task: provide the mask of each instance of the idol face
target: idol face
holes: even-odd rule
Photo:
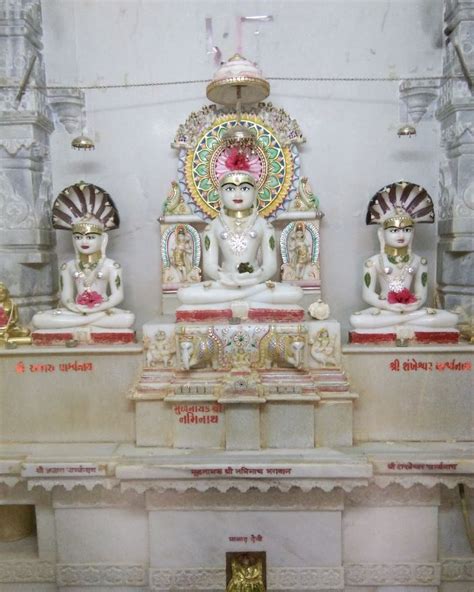
[[[250,183],[245,181],[238,184],[233,182],[227,182],[222,185],[220,189],[220,197],[225,208],[235,211],[246,210],[252,207],[255,201],[256,191],[254,186]]]
[[[399,249],[410,245],[413,237],[413,226],[411,226],[399,227],[392,226],[384,229],[384,236],[385,244],[391,247]]]
[[[92,232],[88,233],[73,232],[73,239],[76,250],[80,253],[85,254],[92,254],[97,252],[101,250],[103,239],[103,235],[101,234]]]

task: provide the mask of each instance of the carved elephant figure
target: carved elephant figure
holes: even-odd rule
[[[178,346],[182,367],[186,370],[202,368],[207,368],[218,369],[221,356],[221,345],[218,338],[211,333],[199,335],[183,334],[178,337]]]
[[[272,328],[267,335],[263,337],[260,343],[260,347],[259,366],[267,368],[276,367],[293,367],[298,369],[303,368],[306,344],[306,339],[304,335],[300,334],[284,334],[278,333]]]

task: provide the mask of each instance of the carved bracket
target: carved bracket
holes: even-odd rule
[[[414,123],[418,123],[425,114],[428,108],[438,96],[439,93],[440,81],[424,80],[405,80],[400,83],[399,92],[401,100],[406,104],[409,115]]]
[[[85,110],[85,97],[83,91],[75,89],[59,89],[48,91],[49,103],[56,118],[70,134],[79,132],[83,124],[83,117]]]

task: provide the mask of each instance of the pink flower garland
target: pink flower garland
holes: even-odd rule
[[[397,303],[408,304],[415,303],[417,300],[414,294],[410,292],[407,288],[405,288],[398,292],[393,291],[389,291],[387,295],[387,300],[389,304],[393,304]]]
[[[95,291],[87,291],[87,290],[80,294],[76,298],[76,304],[83,305],[87,306],[89,308],[93,308],[94,306],[103,302],[103,298],[100,294]]]

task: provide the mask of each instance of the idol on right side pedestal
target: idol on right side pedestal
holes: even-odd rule
[[[366,224],[379,224],[378,235],[381,251],[364,262],[362,299],[371,306],[350,316],[350,323],[354,329],[350,331],[350,342],[355,343],[395,342],[406,345],[409,341],[421,342],[456,343],[460,334],[455,328],[458,318],[456,314],[438,309],[426,307],[427,296],[428,264],[425,258],[412,252],[415,223],[434,223],[433,201],[424,188],[413,183],[401,181],[389,185],[378,191],[370,201],[367,212]]]

